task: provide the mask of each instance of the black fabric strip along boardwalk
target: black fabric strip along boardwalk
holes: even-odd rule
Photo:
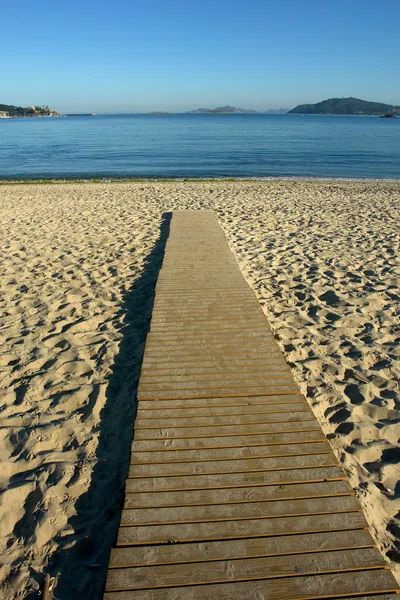
[[[111,555],[104,600],[248,600],[302,600],[342,598],[389,600],[399,596],[397,583],[373,542],[359,504],[305,399],[301,396],[254,295],[241,274],[214,214],[208,211],[174,211],[169,238],[157,285],[151,328],[147,340],[138,394],[138,408],[131,462],[117,544]]]

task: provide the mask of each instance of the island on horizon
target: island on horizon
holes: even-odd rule
[[[284,108],[276,109],[272,109],[264,111],[259,111],[252,109],[247,109],[239,108],[232,106],[227,105],[222,107],[218,107],[214,109],[204,108],[199,108],[192,110],[186,112],[185,114],[285,114],[290,110]]]
[[[298,105],[287,113],[290,114],[318,114],[341,115],[365,115],[388,116],[395,116],[400,113],[400,106],[391,105],[379,102],[371,102],[351,97],[346,98],[331,98],[315,104],[308,104]]]
[[[392,105],[379,102],[372,102],[356,98],[350,97],[348,98],[330,98],[314,104],[307,104],[299,105],[292,109],[272,109],[263,111],[259,111],[252,109],[245,109],[227,105],[222,107],[218,107],[213,109],[207,108],[199,108],[185,112],[185,114],[267,114],[292,114],[349,115],[372,115],[386,117],[394,117],[400,114],[400,106]]]

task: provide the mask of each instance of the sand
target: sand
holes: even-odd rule
[[[272,181],[246,182],[97,183],[0,186],[2,296],[1,301],[0,554],[1,598],[38,598],[47,572],[52,575],[56,599],[100,598],[110,549],[115,536],[127,466],[135,408],[134,400],[143,346],[151,312],[151,298],[162,253],[160,226],[162,214],[175,208],[214,209],[242,271],[256,293],[296,379],[312,407],[359,496],[376,540],[400,581],[400,365],[400,283],[399,244],[400,182],[341,182]]]

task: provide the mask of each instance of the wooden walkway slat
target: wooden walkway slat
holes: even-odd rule
[[[275,579],[284,576],[295,576],[300,572],[304,574],[312,574],[316,571],[329,572],[360,570],[367,568],[382,568],[384,562],[375,549],[371,548],[336,551],[331,553],[305,554],[292,556],[245,559],[191,564],[186,566],[181,564],[173,566],[156,566],[150,569],[145,567],[112,570],[109,579],[109,587],[139,589],[155,588],[163,586],[173,586],[236,581],[244,581],[255,578],[262,579]]]
[[[194,473],[197,475],[204,474],[221,474],[229,472],[248,472],[262,470],[266,471],[270,470],[294,468],[303,468],[313,466],[327,466],[338,465],[336,460],[327,450],[326,454],[321,452],[301,455],[292,455],[285,457],[281,456],[275,457],[248,457],[241,459],[237,458],[232,461],[223,460],[205,461],[199,462],[195,460],[191,462],[163,464],[159,466],[147,464],[142,465],[132,464],[129,473],[129,477],[158,477],[170,475],[190,475]]]
[[[151,401],[142,400],[139,406],[139,411],[143,408],[157,410],[163,408],[173,409],[178,407],[183,409],[186,405],[188,408],[197,407],[244,406],[269,406],[285,404],[297,404],[306,402],[299,392],[294,394],[285,396],[264,396],[230,397],[226,399],[221,398],[185,399],[183,403],[180,399],[175,400],[159,401],[155,404]]]
[[[251,486],[244,487],[201,490],[170,491],[154,493],[141,493],[134,490],[131,494],[128,489],[125,498],[125,508],[159,508],[175,506],[206,506],[247,502],[255,501],[260,502],[268,502],[278,500],[305,499],[324,497],[332,497],[340,495],[351,495],[351,491],[346,481],[337,479],[332,481],[322,480],[315,482],[300,482],[283,485],[279,484],[255,487]]]
[[[248,458],[262,458],[296,456],[300,456],[314,454],[331,454],[331,450],[329,445],[324,439],[317,442],[308,442],[293,444],[270,446],[257,446],[233,448],[204,449],[200,452],[197,450],[181,450],[178,455],[175,451],[164,450],[159,452],[143,452],[135,451],[131,456],[131,464],[141,465],[185,463],[188,462],[192,464],[206,462],[217,462],[222,460],[225,462]]]
[[[241,472],[204,475],[189,475],[169,477],[139,478],[135,479],[129,478],[126,483],[126,489],[130,491],[134,489],[139,492],[144,491],[159,492],[157,491],[177,490],[216,489],[227,488],[282,484],[303,481],[336,480],[344,477],[343,473],[340,468],[335,466],[317,467],[308,466],[303,468],[298,467],[277,469],[277,470],[254,472]]]
[[[118,537],[117,545],[136,545],[190,542],[205,540],[218,540],[281,535],[293,535],[300,533],[318,532],[325,530],[339,530],[347,528],[353,529],[366,527],[367,523],[361,512],[339,512],[319,515],[294,516],[270,519],[229,520],[224,522],[213,521],[189,524],[168,524],[149,526],[120,527]]]
[[[356,498],[350,495],[318,499],[309,499],[280,501],[271,501],[267,505],[257,502],[250,502],[234,504],[197,507],[174,507],[159,509],[157,516],[157,524],[166,523],[172,524],[217,521],[239,520],[257,518],[273,518],[279,516],[303,516],[307,514],[328,514],[333,512],[360,511],[360,507]],[[125,509],[122,513],[121,526],[155,524],[154,509]]]
[[[231,406],[199,406],[191,408],[183,408],[175,407],[171,409],[167,408],[142,409],[138,409],[136,422],[141,424],[149,422],[157,423],[159,419],[164,419],[167,424],[169,419],[174,419],[180,424],[191,417],[204,419],[206,424],[209,419],[214,419],[218,417],[224,417],[228,418],[233,417],[271,414],[275,414],[291,412],[311,412],[309,407],[305,402],[301,402],[296,403],[260,405]]]
[[[209,211],[175,211],[173,215],[162,268],[157,283],[151,326],[147,339],[138,392],[138,409],[123,511],[116,546],[111,555],[104,600],[268,600],[306,600],[336,598],[366,600],[392,600],[399,596],[396,581],[376,548],[359,505],[306,400],[302,397],[253,293],[242,276],[214,214]]]
[[[279,556],[294,555],[309,552],[324,552],[343,549],[343,531],[326,531],[322,533],[288,536],[281,536],[258,538],[249,538],[242,540],[217,541],[202,543],[140,547],[132,547],[118,548],[114,550],[110,562],[110,568],[145,566],[146,565],[181,564],[216,561],[243,558],[256,558],[266,556]],[[346,530],[346,538],[347,548],[358,548],[373,547],[369,532],[364,529]]]
[[[152,588],[147,590],[125,591],[105,594],[104,600],[163,600],[167,598],[173,600],[209,600],[213,598],[220,600],[231,600],[236,597],[245,600],[261,599],[288,600],[299,600],[358,599],[371,600],[371,593],[378,592],[387,593],[383,596],[372,596],[378,600],[394,600],[399,597],[391,593],[398,589],[393,576],[386,569],[344,572],[309,576],[305,575],[298,577],[282,577],[277,579],[267,580],[258,579],[245,582],[241,582],[167,588]],[[368,596],[363,595],[368,592]]]
[[[134,449],[140,451],[160,451],[164,450],[173,451],[177,451],[189,449],[194,450],[225,448],[238,448],[271,445],[278,445],[287,443],[317,441],[326,439],[321,430],[316,425],[308,430],[294,430],[283,432],[282,431],[265,434],[254,434],[251,436],[240,435],[234,436],[222,436],[195,438],[162,438],[161,441],[156,439],[136,440],[134,444]]]

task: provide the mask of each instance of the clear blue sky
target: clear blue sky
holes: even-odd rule
[[[42,2],[2,0],[0,17],[0,102],[20,105],[47,104],[61,111],[134,112],[157,110],[179,111],[227,104],[262,110],[270,108],[292,107],[299,103],[314,102],[333,96],[349,96],[400,104],[399,49],[400,0],[241,0],[151,0],[140,3],[136,0]]]

